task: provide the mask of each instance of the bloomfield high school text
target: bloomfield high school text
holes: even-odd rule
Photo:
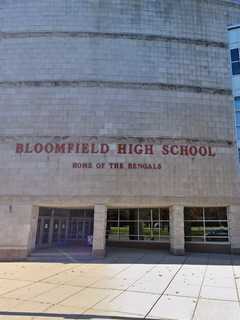
[[[119,155],[155,155],[160,154],[165,156],[170,155],[179,156],[190,156],[215,157],[216,154],[211,146],[203,145],[174,144],[165,144],[161,145],[147,144],[108,144],[102,143],[103,144],[86,143],[37,143],[33,144],[29,143],[16,143],[16,154],[39,154],[43,153],[50,154],[108,154],[109,152],[113,152]]]

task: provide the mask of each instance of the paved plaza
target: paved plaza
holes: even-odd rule
[[[94,260],[89,255],[88,249],[80,254],[77,250],[61,250],[45,252],[38,252],[25,262],[0,262],[0,319],[13,320],[17,319],[26,320],[34,319],[43,320],[72,319],[116,319],[114,320],[140,318],[173,320],[213,320],[240,319],[239,295],[240,291],[240,256],[235,256],[220,254],[189,254],[185,256],[174,256],[162,251],[127,249],[109,249],[108,256],[104,259]]]

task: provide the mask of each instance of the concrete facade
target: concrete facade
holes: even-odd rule
[[[23,258],[34,248],[39,207],[95,208],[93,246],[94,254],[103,254],[105,250],[106,208],[133,207],[170,207],[170,236],[171,252],[184,253],[184,228],[183,213],[184,207],[231,207],[233,221],[237,221],[240,210],[237,158],[232,103],[227,26],[239,23],[240,5],[233,1],[201,0],[162,1],[144,0],[111,1],[107,0],[81,1],[46,0],[36,3],[25,0],[7,1],[0,3],[0,115],[0,214],[1,218],[0,249],[0,258]],[[34,146],[65,144],[89,144],[82,152],[49,152],[49,149],[34,153]],[[154,153],[126,151],[126,155],[117,152],[120,144],[144,147],[149,144],[154,149]],[[240,248],[238,237],[239,227],[233,224],[230,244],[235,251]],[[193,154],[189,151],[180,150],[181,146],[212,149],[210,153]],[[130,169],[133,164],[157,165],[158,169]],[[101,143],[109,146],[108,153],[101,152]],[[80,168],[84,162],[89,168]],[[90,150],[94,143],[96,149]],[[25,150],[18,149],[20,144]],[[75,162],[79,168],[73,168]]]

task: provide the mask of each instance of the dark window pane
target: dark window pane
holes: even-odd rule
[[[51,216],[52,211],[54,210],[50,208],[45,208],[43,207],[39,209],[39,215],[42,216]]]
[[[240,127],[236,127],[237,139],[239,142],[240,138]]]
[[[221,207],[217,208],[218,207],[214,208],[213,207],[211,208],[205,208],[205,220],[227,220],[227,212],[226,208]]]
[[[236,117],[236,125],[239,126],[240,126],[240,111],[239,111],[235,113]]]
[[[127,222],[120,222],[119,231],[120,236],[120,240],[129,240],[129,222],[125,221]]]
[[[121,222],[120,225],[120,230],[121,234],[128,234],[129,236],[129,240],[138,240],[138,221],[129,221],[125,222]]]
[[[206,241],[209,242],[228,242],[229,239],[227,238],[220,237],[216,237],[208,236],[210,237],[206,237]]]
[[[185,241],[188,242],[204,242],[204,237],[185,237]]]
[[[203,222],[189,221],[185,221],[184,226],[185,232],[185,236],[204,236],[204,231]]]
[[[157,209],[152,209],[152,219],[155,220],[159,220],[159,211],[161,210]]]
[[[93,218],[94,214],[94,210],[90,209],[86,209],[88,210],[85,210],[86,217]]]
[[[138,220],[138,209],[129,209],[129,220],[133,221]]]
[[[160,225],[159,221],[152,221],[152,228],[159,228],[160,226]],[[168,223],[168,222],[167,221],[167,223]]]
[[[228,236],[228,229],[227,222],[215,221],[213,222],[206,222],[205,226],[206,238],[207,241],[221,241],[221,238],[227,238]]]
[[[116,209],[109,209],[107,213],[107,219],[110,220],[114,220],[118,221],[118,210]]]
[[[159,229],[158,228],[156,229],[152,229],[152,240],[159,240]]]
[[[43,224],[43,229],[42,242],[43,244],[47,244],[49,239],[49,235],[50,223],[50,219],[44,219]]]
[[[116,222],[108,222],[107,225],[106,238],[110,240],[118,240],[119,236],[118,234],[119,232],[118,223]]]
[[[142,220],[151,220],[151,209],[147,208],[142,208],[144,209],[139,209],[139,219]]]
[[[160,211],[160,219],[163,220],[169,220],[169,209],[167,208],[161,208]]]
[[[160,235],[163,236],[169,236],[169,222],[165,221],[163,222],[161,222],[160,227]]]
[[[235,100],[235,108],[240,110],[240,97],[236,97]]]
[[[127,209],[121,209],[119,210],[120,220],[130,220],[129,214],[129,210]]]
[[[203,209],[201,208],[184,208],[184,220],[203,220]]]
[[[239,49],[237,48],[233,49],[231,51],[231,61],[234,62],[239,61],[240,60],[239,53]]]
[[[232,65],[232,74],[235,75],[236,75],[240,74],[240,62],[233,62]]]

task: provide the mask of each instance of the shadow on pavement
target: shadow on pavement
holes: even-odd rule
[[[24,317],[34,317],[34,319],[40,317],[49,318],[49,320],[54,320],[54,318],[72,319],[93,320],[99,319],[100,320],[139,320],[139,318],[129,317],[109,316],[96,315],[92,315],[84,314],[86,315],[80,314],[64,314],[54,313],[50,313],[22,312],[10,312],[0,311],[0,316],[12,317],[13,316],[23,317],[22,320],[24,320]],[[10,317],[9,320],[11,319]]]

